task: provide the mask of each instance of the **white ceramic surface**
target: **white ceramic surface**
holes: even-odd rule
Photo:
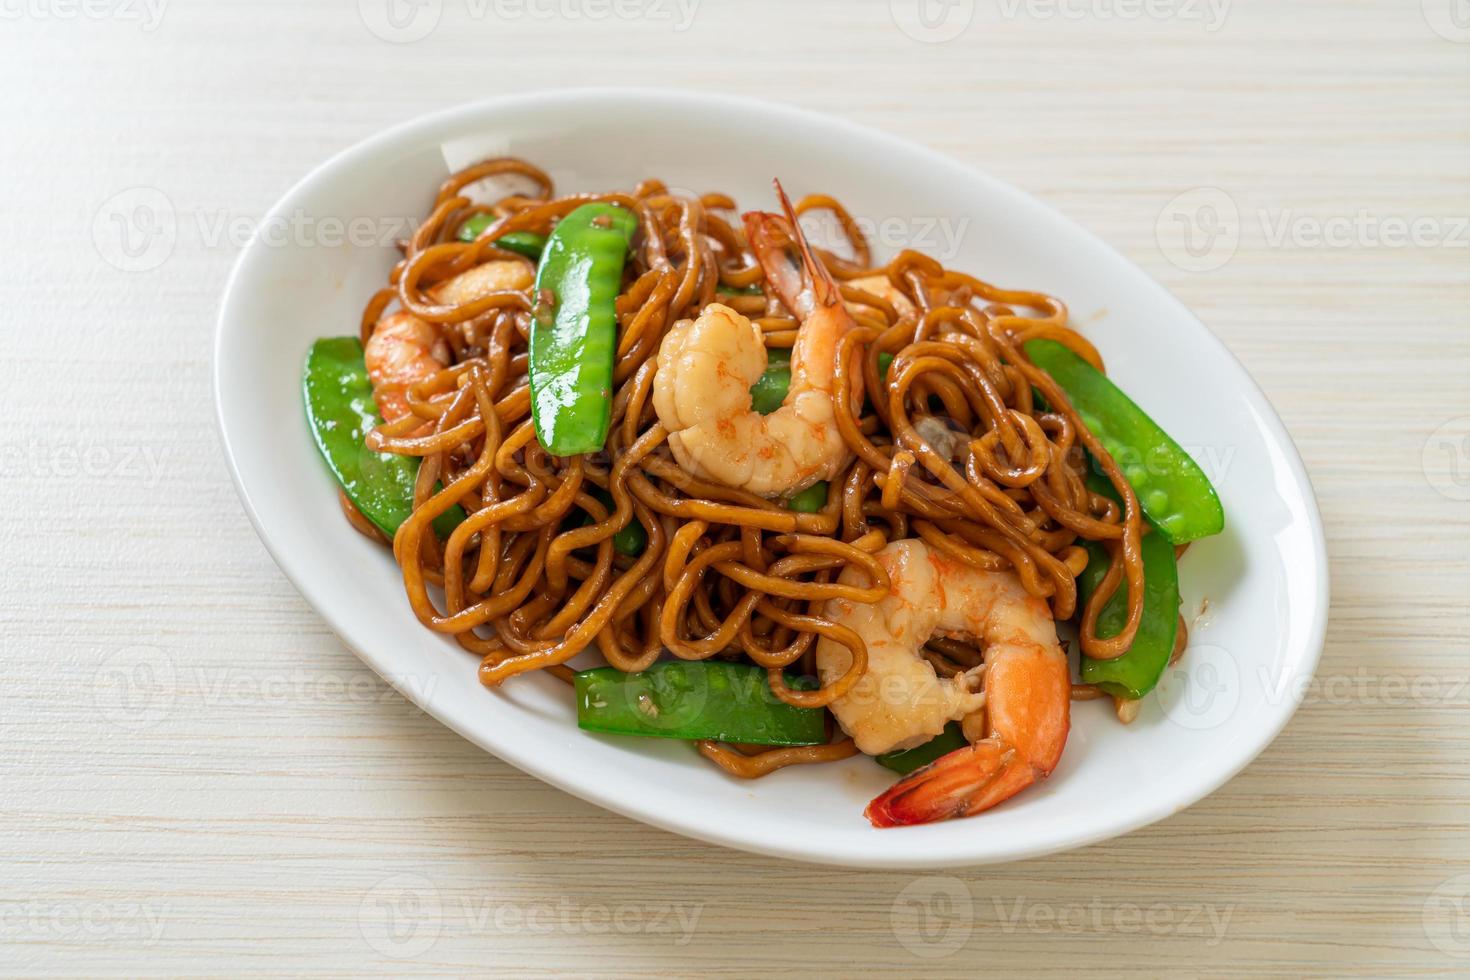
[[[770,177],[779,175],[792,193],[832,192],[876,228],[889,246],[906,239],[998,285],[1044,290],[1062,297],[1107,360],[1111,376],[1196,456],[1214,480],[1229,515],[1227,533],[1194,546],[1180,565],[1185,613],[1196,622],[1189,653],[1130,727],[1118,726],[1103,703],[1078,704],[1067,752],[1052,779],[979,818],[916,828],[874,831],[860,815],[865,802],[890,782],[890,774],[862,757],[823,767],[785,770],[753,783],[729,779],[677,742],[600,737],[578,731],[566,688],[552,678],[523,677],[492,693],[476,682],[474,658],[416,623],[390,556],[347,527],[303,421],[298,382],[302,359],[313,338],[355,332],[361,307],[397,258],[389,235],[350,235],[353,245],[326,231],[262,234],[241,256],[222,303],[215,350],[216,404],[225,450],[246,511],[281,568],[346,643],[404,694],[455,730],[511,764],[589,801],[654,825],[724,845],[813,862],[872,867],[954,867],[1035,856],[1116,836],[1177,812],[1211,792],[1251,761],[1287,723],[1315,668],[1325,632],[1328,586],[1321,521],[1301,461],[1269,403],[1236,360],[1178,301],[1105,244],[1025,194],[916,145],[829,118],[770,104],[699,94],[604,90],[555,92],[473,104],[409,123],[367,140],[324,164],[289,192],[262,224],[266,230],[303,227],[302,216],[386,229],[421,215],[445,174],[479,157],[514,153],[548,168],[563,191],[624,187],[653,174],[677,188],[732,191],[744,207],[770,207]]]

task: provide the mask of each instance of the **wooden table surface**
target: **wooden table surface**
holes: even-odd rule
[[[1463,975],[1470,970],[1470,653],[1465,622],[1470,590],[1470,11],[1463,0],[933,0],[922,20],[913,0],[799,3],[650,0],[428,0],[390,10],[385,1],[9,0],[0,4],[0,220],[5,434],[0,435],[0,658],[0,972],[20,974],[467,973],[625,975],[1028,975],[1077,970],[1120,974]],[[1332,619],[1319,675],[1291,725],[1247,771],[1191,810],[1119,840],[1042,860],[938,875],[854,872],[787,864],[695,843],[604,812],[510,769],[409,706],[339,644],[271,562],[237,503],[216,438],[209,380],[214,316],[225,279],[253,222],[308,168],[384,126],[473,97],[565,85],[623,83],[738,92],[806,106],[919,140],[1026,189],[1092,228],[1182,297],[1246,364],[1287,422],[1317,487],[1332,559]]]

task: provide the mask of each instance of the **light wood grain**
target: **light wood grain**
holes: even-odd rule
[[[367,31],[353,2],[170,2],[155,30],[122,16],[68,19],[40,0],[0,26],[0,221],[5,427],[0,439],[0,658],[0,972],[20,974],[465,973],[621,975],[1034,975],[1082,969],[1114,974],[1463,975],[1470,966],[1470,906],[1449,901],[1470,865],[1470,662],[1465,619],[1470,591],[1470,506],[1452,480],[1451,436],[1470,431],[1470,238],[1410,247],[1270,241],[1281,216],[1429,219],[1448,237],[1470,211],[1470,45],[1436,35],[1417,0],[1235,0],[1217,31],[1194,19],[1045,18],[1047,6],[980,0],[968,30],[946,43],[920,43],[896,28],[887,3],[700,2],[687,32],[659,19],[475,16],[463,0],[447,0],[439,28],[418,43],[388,44]],[[219,218],[253,219],[320,160],[388,124],[486,93],[622,81],[732,91],[803,104],[927,143],[1030,191],[1089,226],[1182,296],[1246,363],[1293,432],[1318,489],[1332,556],[1333,617],[1319,679],[1294,721],[1263,756],[1212,798],[1154,827],[1074,854],[947,876],[862,873],[783,864],[687,841],[601,811],[510,769],[409,707],[338,643],[275,568],[238,507],[214,434],[209,375],[213,314],[237,248],[208,240]],[[138,185],[162,191],[178,215],[178,241],[165,262],[143,273],[115,269],[94,244],[94,218],[113,195]],[[1201,186],[1223,189],[1242,217],[1239,251],[1218,270],[1188,273],[1167,258],[1155,225],[1171,199]],[[935,896],[931,922],[921,930],[912,901]]]

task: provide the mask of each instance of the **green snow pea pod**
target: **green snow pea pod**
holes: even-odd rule
[[[1136,493],[1143,512],[1171,543],[1181,544],[1218,533],[1224,528],[1224,513],[1218,495],[1203,471],[1173,439],[1104,375],[1062,345],[1046,338],[1027,341],[1024,351],[1036,365],[1046,371],[1065,392],[1083,420],[1117,462]]]
[[[614,358],[617,324],[615,307],[629,245],[638,225],[636,215],[616,205],[597,202],[579,206],[556,225],[541,256],[535,284],[537,299],[530,339],[529,375],[534,427],[541,445],[555,456],[570,456],[602,449],[610,423]]]
[[[1140,699],[1155,687],[1168,665],[1176,640],[1180,599],[1174,546],[1156,530],[1143,536],[1141,546],[1145,577],[1143,614],[1134,641],[1126,652],[1114,659],[1099,660],[1083,655],[1081,662],[1081,678],[1084,683],[1093,684],[1110,694],[1132,700]],[[1128,587],[1124,580],[1103,608],[1096,625],[1097,637],[1105,639],[1118,635],[1126,624]],[[1086,603],[1096,591],[1107,571],[1110,561],[1107,550],[1101,544],[1083,542],[1089,554],[1089,563],[1079,580],[1081,602]]]
[[[362,346],[356,337],[323,338],[314,343],[307,356],[303,378],[303,392],[309,426],[319,451],[351,502],[390,540],[412,511],[413,493],[420,461],[414,457],[370,451],[365,445],[366,434],[383,422],[372,395],[371,383],[365,366]],[[433,522],[438,533],[446,537],[465,516],[457,505]]]
[[[656,664],[640,674],[626,674],[609,666],[577,672],[574,679],[578,726],[585,730],[614,734],[692,740],[707,739],[748,744],[792,746],[825,744],[825,710],[800,708],[782,702],[770,692],[766,671],[751,665],[717,661],[673,661]],[[790,686],[808,690],[813,686],[788,679]]]

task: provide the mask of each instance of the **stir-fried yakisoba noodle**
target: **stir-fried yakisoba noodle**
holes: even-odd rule
[[[1140,478],[1115,455],[1128,440],[1094,431],[1114,416],[1082,404],[1031,356],[1036,340],[1092,377],[1103,368],[1097,349],[1069,326],[1065,304],[1042,293],[999,288],[912,250],[877,265],[858,224],[836,199],[812,193],[784,212],[739,214],[728,195],[680,196],[652,178],[628,190],[557,196],[547,174],[525,161],[495,158],[451,175],[362,317],[360,336],[382,421],[364,437],[367,448],[406,459],[405,511],[399,524],[371,513],[348,480],[344,506],[363,533],[389,535],[413,614],[480,659],[480,680],[489,687],[538,669],[573,681],[572,659],[635,675],[665,660],[753,665],[763,672],[771,704],[798,710],[840,708],[869,670],[870,620],[842,613],[897,595],[884,548],[911,538],[919,555],[993,578],[998,594],[1032,597],[1044,619],[1078,619],[1081,651],[1092,665],[1119,661],[1150,629],[1143,542],[1164,520],[1143,504],[1174,488],[1135,490]],[[962,720],[968,737],[984,738],[986,653],[981,636],[942,631],[912,643],[922,673],[955,687],[953,712],[890,741],[909,749]],[[854,755],[854,743],[824,710],[817,745],[773,738],[756,745],[693,725],[683,734],[726,771],[741,777]],[[603,335],[593,318],[580,321],[586,348],[561,348],[572,290],[556,286],[553,253],[585,246],[616,323]],[[571,355],[594,358],[602,340],[611,345],[611,384],[549,429],[558,405],[547,381]],[[831,250],[808,246],[795,218],[824,211],[842,238]],[[1148,681],[1078,684],[1074,696],[1142,697]],[[556,456],[546,450],[569,433],[603,449]],[[782,403],[772,412],[746,391],[770,383]],[[1098,581],[1086,597],[1078,590],[1092,544]],[[1175,592],[1164,657],[1175,656],[1177,600]],[[817,645],[842,651],[817,669]],[[619,683],[592,670],[584,682]]]

